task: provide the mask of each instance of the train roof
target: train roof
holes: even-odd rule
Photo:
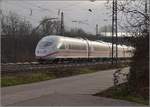
[[[57,35],[49,35],[44,37],[43,36],[42,40],[47,41],[52,39],[55,40],[67,40],[73,42],[80,42],[84,40],[86,40],[94,44],[98,44],[99,43],[104,46],[108,46],[111,47],[112,43],[102,41],[98,40],[99,41],[93,41],[86,39],[80,38],[76,38],[68,37]],[[124,45],[118,45],[118,48],[124,48],[135,49],[133,47]]]

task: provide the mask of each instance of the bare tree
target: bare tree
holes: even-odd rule
[[[8,62],[25,61],[30,60],[30,61],[34,59],[34,55],[35,47],[39,39],[38,35],[31,35],[32,30],[32,26],[29,21],[28,21],[23,18],[19,17],[19,15],[15,13],[10,12],[8,15],[2,15],[1,23],[2,27],[2,46],[1,50],[2,54],[2,62]]]
[[[2,15],[1,23],[2,27],[2,33],[6,35],[26,35],[30,34],[32,29],[32,25],[27,21],[24,19],[22,19],[15,13],[10,12],[9,15]]]
[[[148,14],[147,13],[147,0],[145,0],[145,2],[142,1],[144,0],[127,0],[123,1],[118,1],[118,14],[123,16],[125,20],[121,20],[120,24],[119,26],[126,31],[132,33],[134,38],[131,42],[135,47],[134,55],[132,59],[130,71],[128,81],[129,88],[131,93],[137,95],[143,96],[144,98],[148,98],[149,96],[149,33],[148,33],[150,29],[148,29],[150,25],[150,18]],[[121,23],[122,22],[124,23]]]
[[[60,21],[56,20],[58,18],[50,18],[46,17],[44,18],[43,18],[39,25],[34,29],[32,33],[38,32],[42,35],[58,34],[59,34],[60,30]]]
[[[147,26],[149,26],[149,22],[150,20],[148,15],[146,11],[145,10],[146,6],[145,8],[145,4],[146,0],[142,1],[144,0],[134,0],[136,1],[131,0],[127,0],[123,2],[119,2],[118,5],[118,11],[121,13],[119,14],[125,17],[124,19],[126,20],[123,20],[127,22],[125,23],[124,21],[124,25],[120,25],[121,28],[129,32],[133,32],[134,36],[139,36],[137,35],[142,36],[140,35],[142,31],[144,31],[146,28],[148,31]]]

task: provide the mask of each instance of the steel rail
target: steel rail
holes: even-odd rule
[[[82,63],[84,62],[80,63],[79,62],[77,63],[70,63],[72,62],[66,63],[59,63],[55,64],[57,63],[51,64],[40,64],[37,62],[33,62],[17,63],[11,63],[1,64],[1,71],[2,75],[4,73],[10,73],[21,72],[25,71],[23,72],[29,72],[33,70],[48,69],[55,68],[59,68],[57,69],[62,68],[67,68],[76,67],[89,66],[100,65],[105,64],[109,64],[107,65],[111,64],[111,61],[102,61],[100,62],[88,62]],[[120,61],[120,63],[124,63],[124,61]]]

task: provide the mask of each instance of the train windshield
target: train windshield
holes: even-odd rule
[[[44,48],[42,47],[47,47],[52,45],[52,42],[44,41],[40,43],[39,46],[39,47]]]

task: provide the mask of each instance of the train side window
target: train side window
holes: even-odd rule
[[[71,49],[71,44],[68,44],[68,48]]]
[[[86,46],[84,45],[72,44],[68,44],[69,48],[69,49],[76,50],[86,50]]]
[[[61,44],[60,49],[65,49],[65,44]]]
[[[95,46],[94,45],[94,50],[97,51],[101,50],[98,48],[100,47]]]
[[[83,44],[81,47],[81,50],[86,50],[86,45]]]
[[[98,46],[94,48],[96,49],[94,50],[99,51],[108,51],[109,48],[107,47]]]

